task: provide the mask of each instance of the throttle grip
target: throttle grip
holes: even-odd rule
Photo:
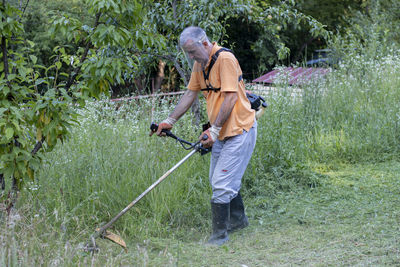
[[[162,129],[161,133],[162,132],[166,134],[166,136],[171,137],[175,139],[178,139],[171,131],[166,129]],[[151,123],[150,129],[152,132],[156,132],[158,129],[159,125],[153,122],[154,123]]]
[[[154,123],[151,123],[150,129],[152,132],[156,132],[158,129],[158,125],[157,124],[153,122]]]

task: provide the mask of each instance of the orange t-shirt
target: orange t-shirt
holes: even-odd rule
[[[218,92],[210,91],[203,91],[203,94],[206,99],[208,118],[212,125],[215,121],[222,105],[224,98],[221,92],[236,92],[238,96],[238,99],[229,117],[222,127],[218,139],[220,140],[243,133],[243,129],[249,131],[253,125],[255,118],[255,111],[251,109],[250,103],[246,96],[245,86],[242,78],[239,83],[239,77],[242,73],[239,63],[233,54],[229,52],[221,51],[210,72],[208,81],[211,86],[215,88],[221,88]],[[200,72],[192,72],[188,87],[189,90],[196,91],[206,88],[203,72],[199,71]],[[214,43],[209,60],[205,70],[207,74],[211,58],[221,47]],[[200,69],[198,65],[192,69]],[[195,62],[195,65],[200,63]]]

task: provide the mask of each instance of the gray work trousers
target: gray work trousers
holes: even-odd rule
[[[212,152],[210,165],[209,178],[212,189],[212,196],[211,201],[214,203],[228,203],[235,197],[236,197],[241,187],[241,180],[249,162],[255,146],[257,133],[257,121],[255,121],[249,132],[243,130],[243,134],[227,138],[222,141],[218,140],[212,145]]]

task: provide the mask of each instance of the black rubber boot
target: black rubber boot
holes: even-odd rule
[[[231,200],[230,205],[230,223],[228,228],[228,232],[232,232],[247,227],[249,224],[247,216],[245,215],[244,206],[240,192],[239,192],[237,196],[233,199]]]
[[[211,202],[212,218],[212,225],[213,231],[211,236],[207,243],[211,245],[217,245],[219,246],[223,244],[229,240],[228,233],[229,217],[229,213],[230,203],[223,203],[225,204],[215,203]]]

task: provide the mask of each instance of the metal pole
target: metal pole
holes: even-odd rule
[[[94,235],[93,238],[97,238],[99,236],[107,229],[117,220],[123,215],[131,208],[141,199],[159,184],[168,176],[190,157],[197,152],[197,149],[193,149],[193,150],[174,166],[170,169],[162,176],[148,188],[140,195],[125,208],[116,216],[109,222],[98,230]]]

